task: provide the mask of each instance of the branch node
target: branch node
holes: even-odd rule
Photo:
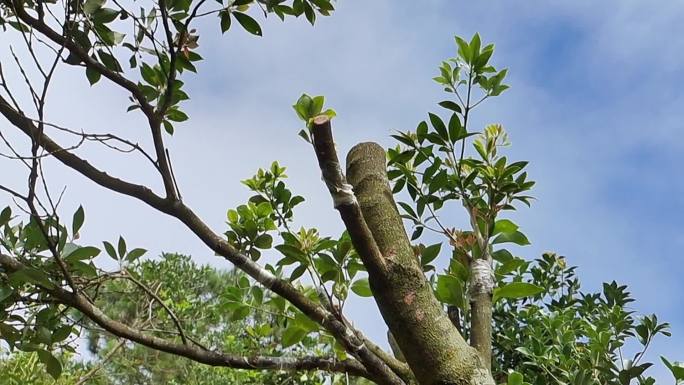
[[[491,295],[495,286],[495,276],[490,262],[485,259],[480,259],[478,258],[471,262],[471,276],[469,293],[472,298],[479,294],[487,294]]]
[[[334,207],[338,210],[341,206],[350,205],[355,205],[357,201],[353,191],[352,185],[348,183],[339,163],[336,152],[329,117],[325,115],[317,115],[313,120],[313,124],[312,131],[314,146],[319,162],[322,174],[322,179],[329,191],[333,200]]]

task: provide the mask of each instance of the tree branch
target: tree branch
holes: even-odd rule
[[[177,55],[178,53],[175,49],[171,30],[169,24],[165,0],[159,0],[159,7],[161,12],[162,22],[167,41],[170,58],[166,89],[164,93],[164,98],[162,103],[158,105],[154,117],[150,119],[150,123],[154,145],[167,197],[173,200],[178,200],[178,192],[170,166],[167,152],[164,144],[161,126],[164,115],[171,104],[173,93],[173,87],[176,76]]]
[[[89,371],[80,377],[78,381],[74,385],[82,385],[92,378],[96,373],[102,369],[103,365],[107,363],[117,352],[125,343],[126,341],[125,339],[121,339],[117,343],[107,354],[98,365],[94,367]]]
[[[70,306],[82,312],[90,319],[104,329],[118,337],[130,340],[153,349],[184,357],[203,364],[241,369],[307,370],[319,370],[331,372],[347,373],[353,375],[373,379],[362,364],[355,360],[338,360],[334,358],[309,356],[303,357],[236,356],[224,353],[206,350],[192,345],[177,344],[162,338],[148,335],[134,328],[110,318],[88,300],[82,294],[69,292],[58,287],[53,289],[42,287],[44,291],[48,293],[65,305]],[[21,262],[14,258],[0,253],[0,266],[10,274],[26,268]]]
[[[364,218],[351,186],[348,182],[340,166],[331,129],[330,118],[325,115],[319,115],[313,119],[312,135],[314,147],[323,179],[333,199],[335,209],[337,209],[351,237],[354,246],[366,267],[371,275],[383,274],[385,269],[385,261]]]
[[[111,70],[93,58],[81,47],[71,40],[66,38],[61,34],[51,28],[41,20],[34,18],[26,12],[21,4],[16,4],[11,0],[0,0],[15,11],[17,17],[22,21],[42,34],[55,43],[66,48],[69,52],[77,57],[89,67],[95,70],[116,84],[129,91],[140,105],[142,110],[148,117],[153,115],[154,111],[153,107],[148,103],[146,98],[142,92],[135,83],[129,80],[121,74]]]
[[[136,279],[134,275],[129,273],[127,270],[124,270],[124,277],[130,280],[141,289],[156,301],[166,312],[172,320],[177,329],[182,341],[184,345],[188,345],[188,339],[182,326],[180,321],[176,315],[159,296],[142,282],[140,280]]]

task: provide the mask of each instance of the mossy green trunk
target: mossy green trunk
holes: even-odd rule
[[[384,266],[377,271],[369,269],[370,285],[382,315],[407,361],[418,382],[425,385],[449,384],[470,385],[495,384],[476,350],[469,345],[454,327],[436,298],[424,274],[411,246],[391,192],[386,173],[385,149],[374,143],[361,143],[351,150],[347,159],[347,179],[352,185],[365,220],[384,258]]]

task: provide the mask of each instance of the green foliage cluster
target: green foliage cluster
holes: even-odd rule
[[[280,355],[286,352],[291,355],[321,353],[330,350],[330,344],[326,345],[321,338],[303,335],[294,339],[290,337],[292,324],[301,325],[294,320],[303,317],[281,298],[270,294],[258,286],[252,285],[245,275],[236,271],[220,271],[207,266],[197,266],[189,257],[175,254],[164,254],[159,261],[143,261],[135,271],[141,281],[156,283],[151,287],[159,287],[157,295],[172,309],[184,327],[189,337],[195,338],[204,346],[210,349],[220,349],[246,355],[261,354]],[[320,373],[305,373],[292,379],[288,372],[260,372],[209,367],[165,353],[155,352],[138,345],[127,344],[106,363],[106,378],[114,384],[187,384],[191,383],[214,384],[238,383],[245,384],[280,383],[322,384],[325,379]],[[101,297],[100,307],[111,313],[125,314],[131,324],[143,324],[154,320],[154,327],[143,325],[143,329],[173,330],[174,326],[161,308],[154,308],[155,314],[150,317],[148,304],[140,304],[139,295],[128,295],[122,301],[119,292],[134,292],[135,288],[128,281],[115,281],[104,289],[108,294]],[[88,333],[91,350],[101,358],[107,355],[116,341],[106,334],[93,330]]]
[[[188,336],[210,349],[221,349],[245,355],[260,354],[282,355],[319,354],[332,352],[332,339],[308,334],[317,327],[279,297],[275,297],[250,283],[244,274],[234,271],[220,271],[207,266],[198,266],[187,256],[165,253],[159,260],[148,260],[129,266],[127,273],[155,289],[158,297],[172,310],[184,327]],[[153,351],[133,343],[124,343],[83,318],[79,324],[82,329],[80,336],[88,341],[89,351],[95,358],[84,364],[66,349],[61,349],[64,353],[55,355],[55,359],[64,370],[59,383],[74,383],[95,367],[99,370],[86,382],[101,385],[130,384],[224,384],[228,383],[255,384],[269,383],[318,385],[340,377],[318,373],[304,373],[294,376],[288,372],[273,371],[263,372],[210,367],[170,354]],[[163,336],[174,329],[173,322],[163,308],[145,301],[137,286],[129,280],[107,280],[99,289],[100,293],[96,304],[109,314],[117,314],[130,325],[135,325],[148,332]],[[34,352],[23,345],[13,347],[26,353],[13,353],[10,358],[0,361],[0,368],[11,378],[37,384],[54,382],[44,370],[36,370],[40,362],[46,363],[40,352]]]
[[[567,265],[566,258],[547,252],[540,259],[519,262],[514,269],[501,270],[496,274],[500,280],[510,282],[524,282],[543,288],[543,291],[525,299],[504,298],[496,303],[494,310],[494,321],[495,371],[501,374],[512,368],[523,374],[526,381],[534,385],[549,384],[590,385],[626,385],[630,384],[653,385],[656,380],[646,374],[646,370],[652,366],[653,362],[645,362],[645,355],[653,339],[659,335],[670,336],[668,323],[659,323],[656,315],[637,317],[628,305],[634,301],[626,287],[615,282],[605,283],[601,292],[584,292],[576,275],[576,267]],[[676,381],[684,380],[676,369],[671,369]]]
[[[454,99],[438,103],[449,113],[446,120],[434,113],[428,113],[429,120],[420,122],[415,131],[401,132],[393,136],[400,144],[388,150],[389,177],[394,183],[393,192],[401,197],[404,191],[411,201],[398,203],[403,212],[403,217],[413,224],[412,240],[419,239],[426,229],[445,237],[451,247],[448,266],[443,274],[432,274],[437,298],[446,304],[458,307],[467,325],[469,308],[468,291],[472,262],[481,259],[495,264],[495,271],[506,270],[523,261],[501,246],[505,244],[529,245],[528,239],[511,220],[499,218],[504,212],[515,210],[516,201],[529,205],[532,198],[527,193],[534,185],[524,170],[528,161],[510,161],[502,153],[502,148],[510,144],[508,135],[500,124],[490,124],[481,132],[469,131],[468,122],[473,110],[485,100],[499,95],[508,87],[503,83],[507,70],[498,71],[489,63],[495,48],[491,43],[482,48],[480,37],[476,33],[469,42],[457,37],[458,56],[443,62],[439,69],[441,75],[433,79]],[[494,301],[504,298],[523,298],[542,292],[542,288],[534,284],[519,282],[500,282],[494,291]],[[448,225],[438,214],[451,211],[456,202],[464,208],[470,224],[470,229],[457,229]],[[441,251],[440,243],[428,246],[418,245],[421,263],[426,273],[436,270],[432,263]],[[472,141],[473,155],[466,151],[468,139]]]
[[[191,98],[185,91],[185,83],[176,77],[186,71],[197,73],[197,63],[204,59],[195,51],[199,46],[200,32],[191,24],[199,18],[218,17],[218,24],[222,33],[228,32],[235,21],[245,32],[262,37],[263,32],[259,22],[250,13],[274,14],[283,21],[288,17],[304,16],[313,26],[318,15],[329,16],[334,10],[333,0],[225,0],[208,10],[204,1],[178,0],[162,0],[158,2],[140,2],[134,7],[123,6],[115,1],[99,0],[66,0],[68,19],[65,23],[65,35],[72,39],[76,46],[91,57],[93,63],[83,63],[81,58],[71,51],[65,61],[70,64],[83,66],[90,85],[98,83],[102,77],[102,72],[93,67],[97,63],[113,73],[139,72],[139,79],[136,85],[145,103],[154,108],[162,115],[162,123],[168,134],[173,134],[177,123],[186,121],[189,117],[181,108],[180,103]],[[23,33],[32,30],[30,26],[15,16],[16,11],[2,1],[0,7],[0,28],[6,31],[8,27]],[[35,11],[39,16],[47,12],[43,7],[57,7],[57,1],[41,2],[26,1],[24,5],[27,10]],[[128,111],[144,108],[141,101],[132,96]],[[127,57],[128,68],[120,63]]]
[[[516,256],[504,245],[525,246],[531,242],[511,219],[499,217],[504,213],[516,209],[515,202],[521,202],[529,206],[533,198],[527,194],[534,185],[525,171],[527,161],[509,161],[501,150],[510,144],[508,135],[500,124],[490,124],[480,132],[468,130],[468,121],[473,110],[486,100],[499,95],[509,87],[503,83],[507,70],[498,71],[489,63],[495,48],[491,44],[481,48],[480,36],[476,34],[469,42],[457,37],[457,56],[442,63],[439,76],[433,79],[455,98],[438,103],[449,113],[448,120],[430,112],[428,121],[420,122],[415,131],[401,132],[393,136],[400,144],[388,150],[389,178],[394,182],[393,191],[400,198],[409,197],[409,202],[398,201],[405,219],[413,225],[412,240],[420,239],[426,230],[443,236],[451,247],[447,253],[442,243],[416,246],[416,254],[434,286],[436,297],[448,308],[457,309],[458,319],[453,320],[466,338],[470,333],[470,307],[469,290],[473,262],[479,258],[491,261],[496,286],[493,292],[494,313],[493,370],[498,382],[540,384],[597,385],[654,384],[655,380],[644,372],[654,364],[643,360],[652,339],[658,335],[670,336],[668,323],[659,323],[655,315],[637,318],[627,305],[633,300],[625,288],[614,282],[605,285],[601,293],[582,293],[573,267],[568,267],[564,258],[549,253],[532,262]],[[450,216],[455,202],[461,203],[470,224],[470,229],[458,229],[448,226],[443,218]],[[663,361],[673,374],[676,384],[683,380],[680,364],[672,364],[663,357]],[[439,260],[440,253],[449,256],[448,265],[443,273],[437,273],[433,261]],[[468,140],[472,140],[473,155],[465,149]],[[634,345],[642,347],[630,356],[626,354]]]
[[[46,371],[40,361],[38,353],[32,352],[28,352],[15,353],[8,356],[0,348],[0,373],[2,373],[2,377],[0,377],[0,383],[4,385],[74,385],[87,371],[86,365],[78,362],[68,355],[64,355],[60,361],[65,363],[66,370],[59,378],[55,379]],[[97,385],[94,381],[89,385]]]

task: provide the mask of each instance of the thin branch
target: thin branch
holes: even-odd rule
[[[75,385],[83,385],[94,376],[97,372],[101,370],[108,361],[112,359],[119,349],[125,345],[126,340],[121,339],[107,354],[98,364],[89,371],[79,378]]]
[[[13,196],[24,201],[28,198],[24,196],[17,192],[12,189],[9,188],[2,185],[0,185],[0,190],[1,190],[8,193]]]
[[[21,112],[20,106],[10,90],[6,79],[4,75],[3,66],[2,68],[2,64],[0,61],[0,84],[7,94],[8,96],[11,100],[15,108],[20,112]]]
[[[65,305],[70,306],[80,311],[101,327],[114,335],[160,351],[182,356],[207,365],[246,369],[306,370],[319,370],[331,372],[347,373],[368,378],[372,378],[362,365],[356,360],[340,360],[330,357],[297,357],[239,356],[213,351],[208,351],[192,345],[180,345],[165,339],[145,334],[139,330],[110,318],[88,300],[81,293],[70,293],[58,287],[51,289],[42,287],[43,290],[59,300]],[[16,259],[0,253],[0,266],[10,272],[16,272],[26,267]]]
[[[339,212],[346,227],[349,232],[355,248],[369,270],[369,274],[380,273],[385,269],[385,260],[376,243],[370,230],[367,225],[352,189],[341,169],[335,147],[329,117],[320,115],[314,118],[312,130],[314,147],[323,179],[333,199],[334,206]]]
[[[38,97],[37,93],[32,85],[28,76],[25,71],[25,70],[14,51],[14,50],[10,45],[10,52],[16,64],[19,69],[20,73],[30,92],[34,106],[38,107]]]
[[[121,74],[111,70],[93,58],[81,47],[71,40],[66,38],[51,28],[42,21],[33,17],[26,12],[23,7],[20,6],[15,9],[17,17],[22,21],[39,32],[52,41],[63,46],[87,65],[102,75],[130,92],[139,104],[143,112],[150,117],[153,113],[153,109],[142,92],[135,83],[126,78]],[[15,8],[12,0],[0,0],[9,7]]]
[[[157,163],[138,143],[134,143],[126,139],[110,133],[104,134],[91,134],[81,130],[80,132],[69,128],[52,123],[38,120],[28,117],[27,118],[37,124],[42,124],[73,135],[78,136],[90,141],[99,142],[108,147],[117,151],[125,153],[130,153],[134,151],[138,151],[158,169],[159,169]],[[106,143],[111,140],[116,141],[124,144],[130,147],[130,149],[123,149]],[[70,148],[75,150],[75,147]]]
[[[159,296],[148,287],[144,283],[137,279],[131,274],[126,270],[124,270],[125,275],[123,276],[127,279],[131,281],[135,284],[162,306],[172,320],[175,325],[182,340],[184,345],[187,345],[188,341],[185,333],[180,321],[173,311],[169,308]]]
[[[157,110],[156,112],[159,117],[162,117],[171,104],[173,91],[173,86],[176,75],[177,55],[178,53],[175,48],[171,29],[170,28],[168,20],[169,18],[165,0],[159,0],[159,7],[162,18],[162,23],[166,37],[168,46],[168,50],[170,57],[170,63],[168,71],[167,82],[163,104],[157,106]],[[188,35],[187,27],[185,31],[178,31],[178,48],[181,49],[184,40]]]

